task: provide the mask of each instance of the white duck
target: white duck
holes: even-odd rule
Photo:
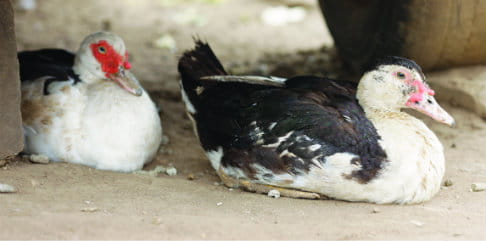
[[[422,202],[431,199],[439,190],[445,167],[443,147],[436,135],[421,121],[400,110],[405,107],[418,110],[440,122],[450,125],[454,123],[453,118],[439,106],[433,97],[434,93],[425,82],[425,78],[419,66],[413,61],[397,57],[384,58],[366,72],[362,77],[357,87],[352,83],[311,76],[294,77],[289,79],[228,75],[208,45],[197,40],[195,49],[184,54],[179,61],[179,71],[181,75],[181,90],[188,114],[193,122],[198,137],[212,165],[226,185],[264,193],[275,189],[285,196],[305,198],[317,198],[324,196],[341,200],[405,204]]]
[[[24,152],[32,154],[44,154],[53,161],[62,161],[81,164],[104,170],[128,172],[140,169],[155,156],[161,142],[162,129],[158,113],[155,105],[129,69],[131,68],[124,42],[119,36],[108,32],[97,32],[86,37],[75,55],[61,49],[48,49],[19,52],[20,71],[22,83],[22,112],[25,140]]]

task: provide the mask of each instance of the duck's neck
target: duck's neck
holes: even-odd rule
[[[90,63],[89,59],[80,57],[80,53],[76,54],[76,55],[73,67],[73,71],[79,78],[83,83],[90,84],[98,83],[103,80],[100,76],[99,74],[95,74],[91,72],[89,66],[92,65],[96,65],[92,63]]]
[[[393,108],[385,105],[376,98],[371,99],[363,97],[363,92],[358,91],[361,89],[358,89],[357,96],[359,103],[365,112],[366,116],[375,124],[378,124],[374,122],[376,122],[384,120],[395,117],[402,117],[407,114],[403,112],[398,108]]]

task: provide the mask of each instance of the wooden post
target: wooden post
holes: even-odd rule
[[[23,140],[22,125],[20,107],[20,84],[15,33],[14,30],[14,16],[12,6],[10,0],[0,0],[0,159],[19,153],[23,147]]]

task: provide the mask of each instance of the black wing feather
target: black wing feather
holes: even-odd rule
[[[82,80],[74,73],[72,68],[74,64],[74,54],[61,49],[41,49],[43,50],[27,51],[23,51],[18,53],[20,76],[22,82],[29,81],[33,81],[39,78],[46,77],[50,77],[45,83],[44,90],[44,94],[47,95],[48,84],[57,81],[66,81],[70,79],[74,79],[74,84]]]

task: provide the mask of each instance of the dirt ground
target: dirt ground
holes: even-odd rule
[[[339,64],[334,63],[333,43],[314,1],[206,0],[179,1],[175,0],[134,0],[102,1],[90,0],[78,1],[44,0],[38,2],[37,8],[31,12],[16,11],[16,30],[19,50],[55,47],[76,50],[83,36],[106,27],[122,36],[132,57],[133,70],[161,109],[161,117],[164,130],[170,141],[162,147],[157,158],[144,169],[152,171],[157,165],[174,166],[179,173],[174,177],[161,173],[156,177],[141,174],[108,172],[68,163],[32,164],[19,158],[12,160],[0,169],[0,183],[7,183],[17,188],[17,193],[0,195],[0,239],[486,239],[486,192],[471,192],[470,185],[475,182],[486,182],[486,150],[483,146],[486,141],[486,122],[472,113],[446,103],[442,104],[456,119],[457,125],[454,129],[434,123],[429,119],[424,119],[444,143],[447,165],[445,179],[452,179],[453,185],[442,189],[431,201],[417,205],[377,205],[329,200],[314,201],[284,198],[273,199],[263,195],[228,189],[221,185],[194,136],[190,122],[185,115],[178,90],[176,62],[182,51],[192,46],[192,36],[196,34],[203,39],[209,41],[222,62],[235,72],[310,73],[336,76]],[[282,26],[267,26],[261,21],[260,14],[265,8],[281,4],[300,5],[308,12],[303,21]],[[174,38],[176,47],[169,49],[155,47],[152,42],[167,33]]]

